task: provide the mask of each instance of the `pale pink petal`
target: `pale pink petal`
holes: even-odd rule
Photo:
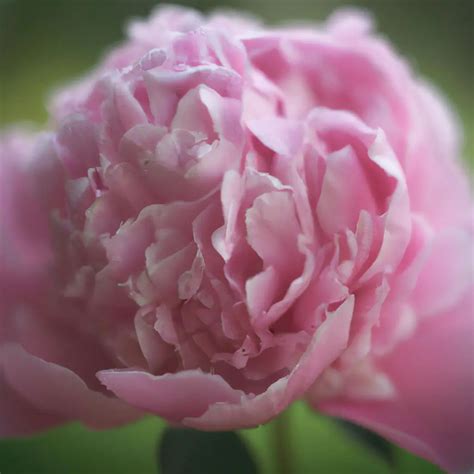
[[[119,397],[132,405],[163,417],[171,422],[178,422],[187,417],[197,417],[203,414],[210,405],[217,403],[235,403],[239,401],[243,393],[230,387],[220,376],[208,374],[198,371],[185,371],[175,374],[167,374],[160,376],[154,376],[145,372],[129,370],[109,370],[99,372],[98,376],[102,383]],[[190,390],[193,394],[190,398]]]
[[[473,280],[474,258],[472,240],[472,236],[461,230],[448,229],[435,235],[429,251],[428,261],[424,265],[413,294],[413,302],[415,311],[421,316],[437,314],[450,309],[465,292]]]
[[[302,144],[304,131],[302,122],[292,121],[276,117],[271,117],[267,118],[255,119],[247,121],[247,125],[252,133],[267,147],[279,154],[292,156],[299,151]]]

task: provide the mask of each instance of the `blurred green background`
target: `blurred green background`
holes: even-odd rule
[[[41,125],[47,118],[43,101],[54,88],[82,74],[96,63],[104,51],[123,38],[123,26],[131,16],[146,16],[157,2],[152,0],[0,0],[0,127],[16,122],[32,122]],[[320,21],[336,8],[343,5],[357,6],[368,9],[373,13],[380,32],[391,40],[402,54],[407,57],[416,71],[433,82],[444,92],[461,118],[465,131],[464,155],[472,165],[474,152],[473,35],[474,2],[470,0],[362,0],[350,2],[334,0],[190,0],[176,2],[205,10],[221,7],[243,9],[256,14],[271,23],[296,19]],[[151,418],[128,427],[104,432],[92,432],[76,424],[57,429],[30,439],[0,441],[0,474],[36,473],[101,474],[156,473],[155,453],[157,442],[164,425],[160,420]],[[389,467],[377,454],[347,435],[334,421],[310,412],[301,402],[291,409],[290,437],[295,459],[294,474],[329,473],[399,474],[440,473],[436,467],[397,448],[395,467]],[[272,451],[272,424],[242,433],[264,472],[270,474],[275,472],[275,457]]]

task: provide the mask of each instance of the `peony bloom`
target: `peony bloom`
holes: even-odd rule
[[[4,435],[24,434],[75,418],[97,428],[124,423],[149,412],[175,423],[206,430],[236,429],[266,423],[298,398],[306,397],[317,409],[358,422],[454,472],[468,472],[472,467],[474,369],[472,365],[472,203],[467,176],[461,170],[456,122],[433,89],[417,80],[386,43],[371,34],[369,19],[355,12],[339,12],[322,27],[267,29],[250,19],[216,15],[206,19],[196,12],[169,7],[158,9],[148,22],[136,22],[129,28],[129,41],[111,53],[94,73],[58,94],[50,105],[56,130],[36,138],[8,134],[1,143],[2,238],[0,285],[5,293],[0,314],[0,432]]]

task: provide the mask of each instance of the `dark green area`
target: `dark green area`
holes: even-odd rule
[[[257,466],[251,454],[240,436],[235,432],[230,431],[224,432],[208,432],[172,427],[167,427],[159,441],[158,456],[158,465],[162,474],[224,474],[257,474]]]
[[[350,436],[354,438],[364,445],[364,447],[369,449],[376,454],[390,466],[394,466],[396,461],[394,445],[374,432],[348,421],[342,420],[337,420],[341,428]]]

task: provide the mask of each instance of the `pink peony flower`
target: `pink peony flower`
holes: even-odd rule
[[[368,18],[355,12],[339,12],[322,27],[266,29],[250,19],[221,16],[202,17],[196,12],[170,7],[158,9],[148,22],[136,22],[129,28],[129,42],[110,53],[98,70],[53,98],[51,109],[57,130],[37,139],[8,135],[1,144],[2,240],[0,283],[5,294],[0,319],[1,435],[23,434],[74,418],[97,428],[124,423],[149,412],[175,423],[206,430],[236,429],[265,423],[304,395],[317,409],[358,422],[454,472],[468,472],[472,467],[474,371],[472,365],[472,205],[468,180],[459,163],[459,140],[456,122],[433,90],[413,77],[409,69],[383,41],[371,34]]]

